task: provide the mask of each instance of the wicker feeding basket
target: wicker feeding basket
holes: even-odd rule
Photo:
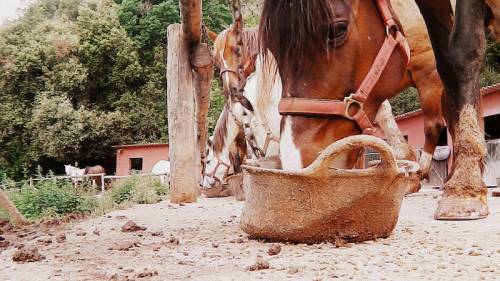
[[[243,201],[245,200],[245,196],[243,190],[243,173],[239,173],[228,177],[226,180],[228,184],[228,188],[230,192],[231,196],[232,196],[238,201]]]
[[[338,238],[355,242],[389,236],[396,225],[402,200],[408,184],[415,184],[419,179],[417,172],[419,168],[417,163],[406,161],[396,161],[391,149],[384,141],[375,137],[362,135],[349,137],[334,143],[324,150],[310,166],[297,172],[293,172],[249,166],[244,166],[244,179],[243,183],[246,199],[241,219],[241,228],[252,237],[274,240],[311,243],[327,241],[334,241]],[[360,148],[365,146],[372,147],[380,152],[382,161],[377,165],[363,170],[350,170],[330,168],[332,161],[342,152]]]
[[[243,180],[243,174],[241,173],[229,176],[225,179],[225,183],[223,184],[208,188],[201,188],[201,192],[205,197],[210,198],[216,198],[233,196],[236,200],[241,201],[245,200],[242,184]]]

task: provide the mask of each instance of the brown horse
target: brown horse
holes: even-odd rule
[[[406,32],[407,39],[410,46],[412,57],[408,67],[409,76],[411,80],[407,86],[415,86],[418,90],[424,115],[426,140],[420,160],[422,176],[427,177],[435,148],[442,130],[445,124],[442,115],[440,98],[443,91],[443,87],[437,72],[431,45],[424,22],[422,17],[418,16],[418,8],[413,1],[393,0],[394,9],[401,20],[402,25]],[[235,24],[219,35],[209,32],[211,38],[214,42],[214,52],[216,56],[216,62],[221,69],[225,66],[234,69],[238,68],[235,50],[237,42],[236,38]],[[378,120],[387,136],[394,138],[393,142],[404,142],[404,137],[398,135],[396,124],[391,115],[390,109],[386,105],[379,113]],[[255,53],[258,48],[255,38],[256,34],[255,29],[243,29],[243,64],[252,65],[249,61],[255,58]],[[237,76],[234,74],[230,76],[225,74],[221,77],[224,85],[237,85]],[[409,158],[407,147],[403,144],[396,144],[400,147],[397,153],[400,158]],[[245,79],[248,75],[248,69],[245,70]],[[255,46],[248,46],[248,44],[255,44]]]
[[[245,87],[240,82],[241,77],[246,78],[255,70],[254,62],[256,56],[259,52],[258,37],[256,28],[245,28],[241,34],[241,44],[238,44],[237,37],[238,28],[241,28],[243,24],[240,19],[219,34],[207,29],[207,32],[210,38],[214,43],[214,52],[215,62],[220,70],[220,76],[223,81],[223,91],[226,96],[233,95],[243,90],[241,87]],[[242,65],[240,65],[240,61],[236,52],[237,46],[242,46],[241,61]]]
[[[481,117],[481,104],[479,88],[479,76],[485,60],[485,40],[484,25],[489,26],[497,40],[500,40],[500,0],[458,0],[456,4],[456,17],[453,19],[453,10],[449,0],[416,0],[422,14],[425,20],[432,44],[439,72],[446,89],[446,94],[443,100],[446,110],[446,118],[454,143],[454,161],[451,176],[445,184],[443,196],[440,200],[435,215],[435,219],[476,219],[486,217],[489,213],[487,203],[487,189],[482,179],[486,151],[484,139],[483,121]]]
[[[84,174],[86,175],[101,174],[105,174],[105,170],[102,166],[98,165],[94,166],[88,166],[83,169],[85,169]],[[99,187],[102,187],[101,178],[100,176],[93,176],[89,178]]]
[[[402,28],[388,3],[384,1],[368,1],[312,0],[308,1],[280,0],[273,1],[267,0],[264,4],[259,33],[261,48],[270,50],[276,58],[283,84],[283,92],[280,109],[284,117],[282,121],[280,155],[287,155],[287,165],[293,169],[299,169],[310,164],[324,148],[333,142],[350,135],[373,131],[373,124],[382,102],[398,93],[411,84],[411,76],[407,69],[408,51],[400,32]],[[358,151],[347,151],[335,165],[342,167],[353,167],[358,155]]]

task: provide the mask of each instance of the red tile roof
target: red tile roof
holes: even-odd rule
[[[130,148],[147,147],[152,147],[165,146],[169,146],[169,144],[165,143],[151,143],[147,144],[134,144],[122,145],[118,145],[112,146],[112,148],[117,149]]]

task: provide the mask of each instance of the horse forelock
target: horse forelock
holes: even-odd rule
[[[264,4],[260,22],[259,33],[259,38],[260,46],[262,50],[270,49],[280,65],[280,75],[286,79],[292,79],[301,73],[304,59],[307,59],[316,49],[310,47],[316,46],[324,50],[328,50],[328,41],[323,31],[321,32],[328,24],[334,21],[335,15],[333,1],[329,0],[266,0]]]
[[[241,36],[242,42],[242,50],[245,57],[251,57],[257,54],[260,49],[259,45],[258,30],[257,28],[245,28]],[[220,57],[221,53],[226,47],[225,45],[227,41],[226,39],[233,27],[231,26],[220,33],[217,38],[214,44],[215,55],[219,63],[222,58]]]
[[[258,33],[258,29],[256,28],[245,28],[243,31],[242,35],[243,51],[246,57],[247,56],[253,56],[259,53],[260,48],[259,46]]]

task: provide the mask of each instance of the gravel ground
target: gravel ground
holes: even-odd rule
[[[500,280],[500,198],[489,197],[490,215],[487,219],[474,221],[433,221],[433,214],[440,192],[432,190],[425,190],[404,199],[398,226],[389,238],[357,244],[348,244],[338,247],[332,244],[305,245],[280,243],[281,251],[277,245],[261,241],[250,240],[238,227],[238,220],[243,204],[230,198],[214,199],[199,198],[198,203],[182,206],[163,202],[152,205],[141,205],[130,209],[113,212],[106,216],[69,224],[22,243],[27,247],[35,246],[45,258],[39,261],[21,263],[11,260],[16,251],[13,246],[0,253],[0,280],[208,280],[331,280],[336,278],[359,280],[448,280],[452,279],[471,280]],[[123,232],[121,227],[128,223],[127,232]],[[256,271],[247,270],[251,265]],[[61,240],[62,233],[67,237]],[[268,254],[270,247],[273,255]]]

